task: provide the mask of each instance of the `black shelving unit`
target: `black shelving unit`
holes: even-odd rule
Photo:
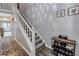
[[[66,39],[57,37],[53,37],[51,41],[51,47],[52,47],[51,51],[54,55],[59,56],[74,56],[75,55],[75,51],[76,41],[68,39],[69,38]]]

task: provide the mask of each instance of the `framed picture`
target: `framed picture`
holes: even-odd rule
[[[65,15],[65,9],[63,9],[56,12],[56,17],[59,18],[66,16]]]
[[[75,7],[68,8],[68,14],[69,16],[74,15],[78,15],[79,13],[79,5],[77,6],[73,6]]]

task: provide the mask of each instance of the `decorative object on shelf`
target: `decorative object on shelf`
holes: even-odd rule
[[[59,56],[63,55],[64,56],[74,56],[75,54],[75,49],[76,41],[75,40],[67,39],[69,38],[66,39],[65,37],[65,40],[63,36],[63,38],[59,37],[53,37],[51,40],[51,51],[54,55]],[[59,36],[60,36],[60,35],[59,34]],[[54,41],[53,42],[53,40],[54,40]]]
[[[56,17],[60,18],[65,16],[65,9],[63,9],[56,12]]]
[[[75,7],[68,8],[68,14],[69,16],[74,15],[78,15],[79,13],[79,5],[77,6],[73,6]]]
[[[67,39],[69,38],[65,35],[59,35],[59,38],[63,39]]]

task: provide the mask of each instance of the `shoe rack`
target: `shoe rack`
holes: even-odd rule
[[[75,56],[75,51],[76,41],[71,39],[70,39],[66,36],[59,35],[59,37],[53,37],[51,40],[51,51],[54,55],[59,56]]]

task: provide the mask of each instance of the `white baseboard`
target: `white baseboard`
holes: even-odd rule
[[[47,45],[45,46],[50,49],[51,49],[51,47]]]

